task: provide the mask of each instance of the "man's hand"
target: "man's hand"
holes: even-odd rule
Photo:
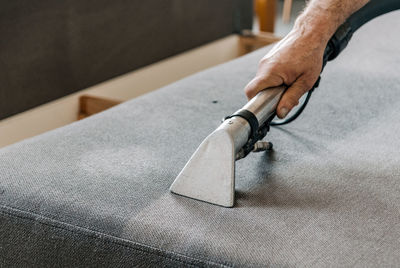
[[[267,88],[278,86],[284,84],[289,86],[279,103],[277,109],[277,114],[279,118],[283,118],[297,105],[299,100],[303,94],[310,90],[318,78],[321,71],[323,54],[326,44],[321,43],[312,36],[303,36],[301,32],[295,29],[283,39],[260,61],[257,73],[254,79],[246,86],[245,91],[246,95],[250,99],[256,95],[260,91]]]
[[[324,51],[329,40],[339,26],[354,12],[366,4],[370,0],[310,0],[305,10],[297,19],[293,30],[272,49],[260,62],[256,76],[245,88],[246,95],[250,99],[255,96],[258,92],[271,87],[279,86],[283,84],[289,86],[279,102],[277,109],[277,114],[279,118],[284,118],[297,103],[302,95],[312,88],[318,77],[321,71]]]

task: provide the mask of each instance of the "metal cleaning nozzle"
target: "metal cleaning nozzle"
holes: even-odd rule
[[[270,88],[260,92],[241,109],[225,119],[221,125],[204,140],[174,181],[170,188],[171,192],[184,196],[226,207],[232,207],[234,204],[234,199],[235,161],[246,156],[251,152],[258,152],[272,149],[272,143],[266,142],[259,142],[266,135],[269,130],[269,123],[275,115],[276,107],[286,87],[280,86],[281,87]]]

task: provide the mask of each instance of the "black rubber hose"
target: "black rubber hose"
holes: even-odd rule
[[[360,28],[363,25],[374,18],[392,11],[400,9],[400,0],[370,0],[367,4],[348,18],[345,23],[340,26],[331,38],[328,43],[324,53],[322,71],[328,61],[335,59],[345,48],[350,40],[354,32]],[[315,84],[308,92],[305,100],[296,112],[288,118],[277,121],[272,121],[269,125],[275,126],[287,124],[295,120],[304,110],[311,96],[313,91],[318,86],[320,78]]]
[[[372,0],[363,7],[350,16],[346,21],[346,22],[339,27],[328,43],[324,56],[324,60],[326,59],[329,61],[335,59],[344,49],[347,45],[351,38],[354,32],[367,22],[379,16],[390,12],[396,10],[400,9],[400,0]],[[324,66],[326,63],[324,61]]]
[[[390,12],[395,10],[400,9],[400,0],[372,0],[366,4],[366,5],[356,12],[351,16],[347,20],[351,28],[353,33],[357,30],[363,25],[376,17]]]

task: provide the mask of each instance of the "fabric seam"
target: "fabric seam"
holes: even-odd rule
[[[156,255],[160,257],[180,262],[186,265],[194,266],[202,264],[216,265],[224,267],[231,267],[233,266],[211,261],[206,261],[170,251],[162,250],[158,248],[115,236],[98,231],[60,221],[35,213],[4,205],[2,205],[3,209],[0,212],[13,217],[40,223],[41,224],[53,228],[59,229],[73,233],[82,234],[93,239],[114,244],[134,250]],[[98,239],[95,235],[101,235],[105,239]],[[28,215],[18,215],[19,213]],[[172,255],[170,257],[166,254]],[[35,217],[35,220],[31,217]],[[44,219],[40,220],[40,218]]]

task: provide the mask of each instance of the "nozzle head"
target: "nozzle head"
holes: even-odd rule
[[[228,131],[224,129],[217,129],[206,138],[201,144],[172,184],[170,188],[171,192],[180,195],[210,203],[226,207],[233,207],[234,203],[234,191],[235,185],[234,180],[235,170],[235,152],[233,139]]]

